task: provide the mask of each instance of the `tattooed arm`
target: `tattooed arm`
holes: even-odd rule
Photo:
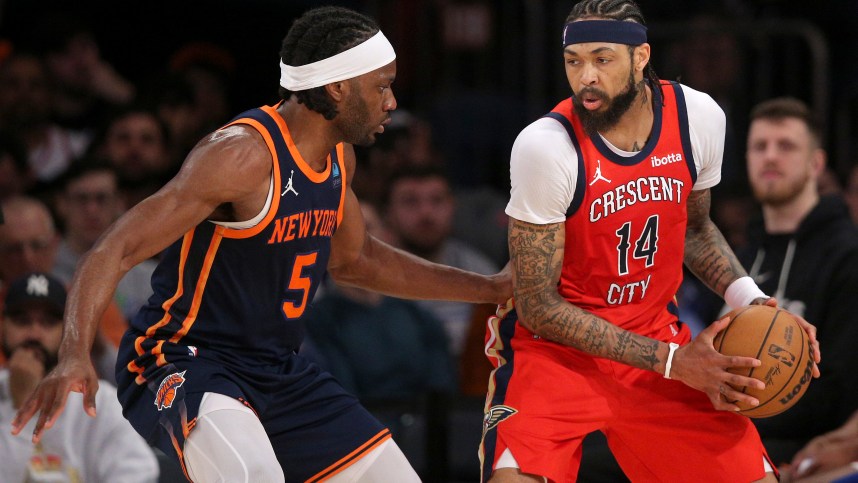
[[[576,348],[593,355],[607,358],[639,368],[663,373],[668,351],[667,344],[625,330],[589,312],[579,308],[562,298],[557,290],[562,265],[565,240],[564,223],[541,225],[533,224],[511,218],[509,232],[509,242],[513,276],[514,296],[521,323],[529,330],[546,339]]]
[[[711,198],[711,194],[709,188],[704,190],[692,191],[687,202],[688,221],[686,233],[684,262],[694,275],[716,293],[723,297],[728,286],[734,281],[747,275],[734,253],[721,233],[709,217]]]
[[[509,241],[515,303],[521,325],[544,339],[573,347],[590,354],[663,374],[669,350],[668,344],[626,330],[572,304],[561,297],[557,290],[564,255],[565,233],[564,223],[538,225],[510,218]],[[749,386],[759,387],[763,382],[726,372],[726,367],[750,367],[759,365],[759,361],[749,358],[721,355],[712,348],[713,336],[727,325],[722,320],[704,331],[697,339],[677,350],[673,359],[671,376],[696,389],[706,392],[716,409],[738,410],[737,406],[721,398],[722,393],[731,400],[741,400],[755,405],[756,399],[732,389],[726,382],[736,387]]]
[[[747,274],[723,236],[711,220],[709,215],[711,200],[710,190],[692,191],[687,202],[688,222],[686,233],[684,262],[695,275],[716,293],[723,297],[727,288],[731,283]],[[808,335],[813,351],[815,364],[821,361],[819,344],[816,336],[817,328],[797,314],[792,314]],[[777,301],[772,298],[757,298],[751,303],[777,306]],[[813,377],[819,377],[819,368],[814,364]]]

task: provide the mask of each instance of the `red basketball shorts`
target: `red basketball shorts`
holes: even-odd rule
[[[514,310],[511,318],[490,320],[488,351],[497,369],[492,373],[481,453],[484,481],[489,478],[498,459],[508,448],[524,473],[546,476],[552,482],[575,482],[580,462],[582,440],[588,433],[599,430],[605,434],[612,452],[625,473],[634,482],[665,481],[749,482],[765,477],[763,457],[768,458],[754,426],[747,417],[714,409],[706,395],[678,381],[665,379],[661,374],[590,356],[580,351],[538,338],[515,322]],[[672,325],[648,335],[659,340],[686,343],[691,339],[687,326]]]

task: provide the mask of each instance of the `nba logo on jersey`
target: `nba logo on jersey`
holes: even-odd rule
[[[341,187],[342,179],[340,175],[340,170],[337,163],[333,163],[332,168],[332,183],[334,189],[338,189]]]
[[[184,375],[187,371],[183,371],[180,373],[174,373],[167,376],[161,382],[157,391],[154,403],[159,411],[171,407],[176,397],[178,388],[184,384],[185,380]]]

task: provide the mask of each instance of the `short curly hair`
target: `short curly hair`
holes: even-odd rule
[[[283,41],[280,56],[283,63],[292,66],[299,66],[309,64],[333,56],[365,41],[374,35],[380,30],[376,22],[367,16],[343,7],[320,7],[306,12],[294,22]],[[310,109],[320,113],[329,121],[337,115],[337,110],[322,86],[300,91],[291,91],[281,86],[278,91],[281,98],[287,100],[294,94],[299,102],[304,104]]]

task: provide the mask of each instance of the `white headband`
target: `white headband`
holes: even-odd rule
[[[348,79],[373,71],[392,62],[396,57],[393,47],[380,30],[374,36],[358,45],[333,56],[309,64],[298,66],[289,66],[280,61],[281,76],[280,85],[292,92],[305,90]]]

